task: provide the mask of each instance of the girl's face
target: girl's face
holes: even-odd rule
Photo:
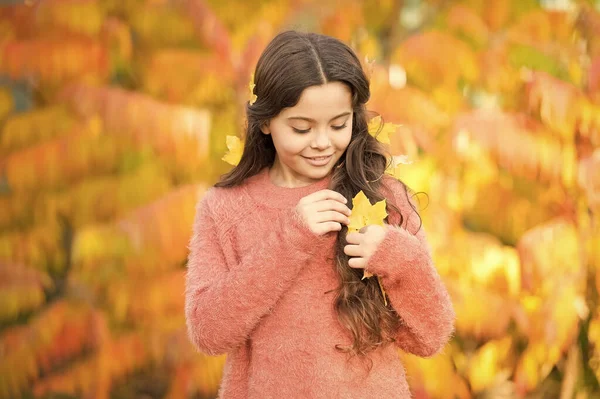
[[[327,176],[346,149],[350,142],[352,131],[352,114],[351,91],[346,85],[340,82],[331,82],[323,85],[307,87],[303,92],[297,104],[293,107],[285,108],[266,125],[262,127],[263,134],[271,134],[276,151],[276,156],[271,172],[271,177],[276,184],[288,187],[300,187],[316,182]]]

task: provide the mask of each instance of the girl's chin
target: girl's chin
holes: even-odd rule
[[[333,169],[332,166],[325,166],[327,167],[314,168],[307,170],[304,174],[305,176],[315,180],[321,179],[327,176],[331,171]]]

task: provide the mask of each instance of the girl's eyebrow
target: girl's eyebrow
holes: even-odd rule
[[[302,120],[310,122],[316,122],[314,119],[306,117],[298,116],[293,116],[286,119],[290,120],[294,119],[298,120]],[[351,114],[351,112],[345,112],[343,113],[338,115],[334,117],[330,120],[330,122],[341,117],[346,116]]]

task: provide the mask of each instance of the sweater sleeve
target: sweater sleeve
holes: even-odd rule
[[[380,277],[393,307],[400,316],[401,325],[396,335],[396,345],[405,351],[423,357],[429,357],[439,352],[449,340],[454,331],[455,314],[450,297],[433,263],[430,250],[423,227],[419,228],[420,220],[410,205],[406,193],[406,187],[395,179],[387,183],[393,196],[393,202],[403,214],[405,221],[402,226],[397,226],[398,222],[393,223],[394,215],[390,219],[393,225],[388,225],[385,238],[368,262],[367,270]]]
[[[220,233],[218,227],[223,227],[211,212],[208,202],[203,200],[198,205],[189,247],[188,266],[186,277],[185,308],[186,322],[190,339],[199,350],[210,355],[216,355],[228,352],[243,344],[262,317],[269,313],[282,294],[288,290],[299,271],[307,264],[325,237],[315,235],[301,219],[294,209],[285,210],[279,216],[275,224],[269,227],[269,231],[259,242],[252,252],[240,254],[239,264],[228,264],[227,259],[235,259],[235,256],[226,256],[226,251],[234,251],[226,231]]]

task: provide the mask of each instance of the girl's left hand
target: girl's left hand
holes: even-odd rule
[[[344,248],[344,253],[351,257],[349,260],[348,265],[353,268],[360,268],[365,269],[369,260],[384,239],[386,234],[387,226],[374,225],[370,225],[363,228],[358,232],[349,233],[346,237],[348,244]]]

